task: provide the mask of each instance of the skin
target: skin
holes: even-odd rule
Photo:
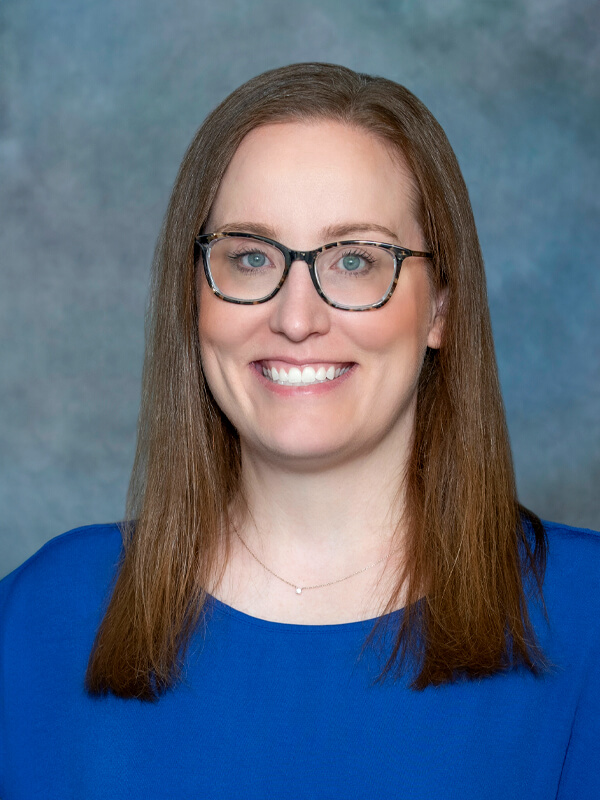
[[[325,589],[306,591],[301,597],[262,568],[232,536],[233,548],[224,578],[214,593],[225,602],[255,616],[286,622],[333,623],[373,617],[390,587],[385,582],[401,562],[401,532],[397,531],[403,503],[397,489],[405,468],[414,429],[417,385],[426,349],[439,347],[443,329],[443,301],[433,290],[424,258],[405,259],[396,289],[387,305],[375,311],[353,313],[329,307],[316,293],[304,262],[295,262],[283,287],[273,300],[258,306],[236,306],[214,296],[199,270],[199,329],[203,370],[214,397],[241,435],[244,490],[252,517],[240,518],[238,529],[249,546],[274,572],[302,585],[333,581],[395,552],[386,563]],[[415,186],[408,168],[383,144],[367,132],[332,121],[268,125],[252,131],[240,145],[223,178],[205,229],[262,233],[294,249],[308,250],[343,237],[395,243],[419,251],[427,248],[414,213]],[[257,368],[264,364],[287,368],[294,365],[352,365],[347,374],[326,385],[273,387]]]

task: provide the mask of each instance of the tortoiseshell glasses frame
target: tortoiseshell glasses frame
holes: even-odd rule
[[[350,311],[366,311],[378,309],[385,305],[391,297],[397,284],[402,264],[405,258],[410,257],[432,258],[432,253],[413,250],[397,245],[366,240],[346,240],[329,243],[311,251],[295,251],[272,239],[258,235],[241,232],[217,232],[198,235],[195,240],[195,259],[197,263],[198,249],[202,254],[205,277],[213,293],[224,301],[241,305],[255,305],[267,302],[276,295],[283,285],[294,261],[302,261],[307,264],[312,282],[319,296],[330,306],[338,309]],[[318,254],[339,246],[345,247],[350,245],[378,247],[390,252],[394,258],[394,275],[384,296],[374,303],[357,306],[350,306],[338,303],[328,298],[321,287],[315,265]],[[222,293],[216,285],[210,270],[210,250],[216,243],[225,238],[240,238],[263,242],[279,250],[284,257],[285,266],[278,284],[269,294],[259,299],[241,299],[228,296]]]

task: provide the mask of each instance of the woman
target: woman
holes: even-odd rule
[[[239,88],[208,117],[183,159],[157,249],[137,455],[130,488],[129,525],[86,528],[56,539],[3,582],[2,797],[237,797],[598,798],[599,691],[598,536],[541,522],[518,505],[493,351],[482,262],[466,188],[444,132],[420,102],[405,89],[389,81],[322,64],[300,64],[265,73]]]

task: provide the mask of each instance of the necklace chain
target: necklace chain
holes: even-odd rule
[[[295,589],[295,592],[299,595],[305,590],[324,588],[345,581],[370,569],[388,560],[394,553],[398,552],[399,548],[391,551],[384,557],[344,577],[329,582],[313,585],[301,586],[284,578],[276,573],[263,562],[250,548],[241,536],[238,531],[234,528],[236,534],[242,544],[255,561],[256,561],[268,572],[280,581]]]

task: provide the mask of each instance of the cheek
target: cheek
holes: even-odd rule
[[[208,288],[203,288],[199,294],[199,310],[198,327],[202,368],[209,383],[214,391],[212,384],[218,364],[231,353],[236,350],[237,326],[233,323],[230,306],[213,295]]]
[[[356,320],[356,342],[370,352],[411,351],[418,353],[425,352],[431,316],[429,285],[415,285],[398,286],[390,301],[380,309],[360,315],[360,319]]]
[[[240,306],[223,301],[215,296],[208,287],[202,287],[199,293],[198,306],[199,313],[198,328],[202,367],[209,383],[217,377],[217,372],[226,369],[228,363],[244,366],[249,360],[250,347],[259,333],[262,318],[255,306]]]
[[[237,428],[236,407],[232,400],[239,393],[236,389],[238,382],[235,371],[231,369],[231,362],[235,361],[240,349],[239,327],[233,317],[236,307],[222,301],[208,290],[200,293],[198,326],[201,368],[207,385],[214,399],[221,410],[229,419],[232,424]]]
[[[206,345],[214,341],[219,339],[219,332],[227,329],[226,310],[218,307],[216,300],[218,300],[207,291],[201,291],[199,296],[198,307],[198,330],[201,349]]]

